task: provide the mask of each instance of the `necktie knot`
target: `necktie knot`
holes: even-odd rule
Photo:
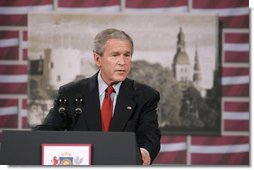
[[[108,86],[106,90],[106,94],[110,96],[114,90],[115,89],[111,86]]]

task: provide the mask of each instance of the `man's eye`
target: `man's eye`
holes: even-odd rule
[[[126,54],[123,56],[127,57],[131,57],[131,55],[130,54]]]

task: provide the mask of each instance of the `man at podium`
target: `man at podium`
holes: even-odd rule
[[[131,68],[132,56],[134,48],[132,38],[123,31],[115,29],[107,29],[98,33],[94,40],[94,45],[93,54],[94,60],[99,69],[97,73],[90,78],[84,79],[64,85],[58,91],[58,97],[55,101],[54,106],[45,119],[42,125],[35,127],[36,130],[59,130],[82,131],[127,132],[135,132],[138,146],[140,149],[141,157],[143,165],[150,165],[160,150],[160,139],[161,135],[158,127],[158,123],[156,111],[160,96],[158,91],[148,86],[127,78],[127,76]]]

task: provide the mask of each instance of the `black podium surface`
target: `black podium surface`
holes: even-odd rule
[[[136,140],[135,133],[127,132],[92,132],[70,131],[20,131],[4,130],[3,133],[1,146],[0,151],[0,164],[5,165],[41,165],[41,144],[92,144],[92,165],[135,165],[140,164],[140,154],[136,144]]]

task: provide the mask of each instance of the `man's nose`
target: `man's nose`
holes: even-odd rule
[[[124,65],[125,63],[125,56],[124,55],[120,55],[118,59],[118,64],[120,65]]]

